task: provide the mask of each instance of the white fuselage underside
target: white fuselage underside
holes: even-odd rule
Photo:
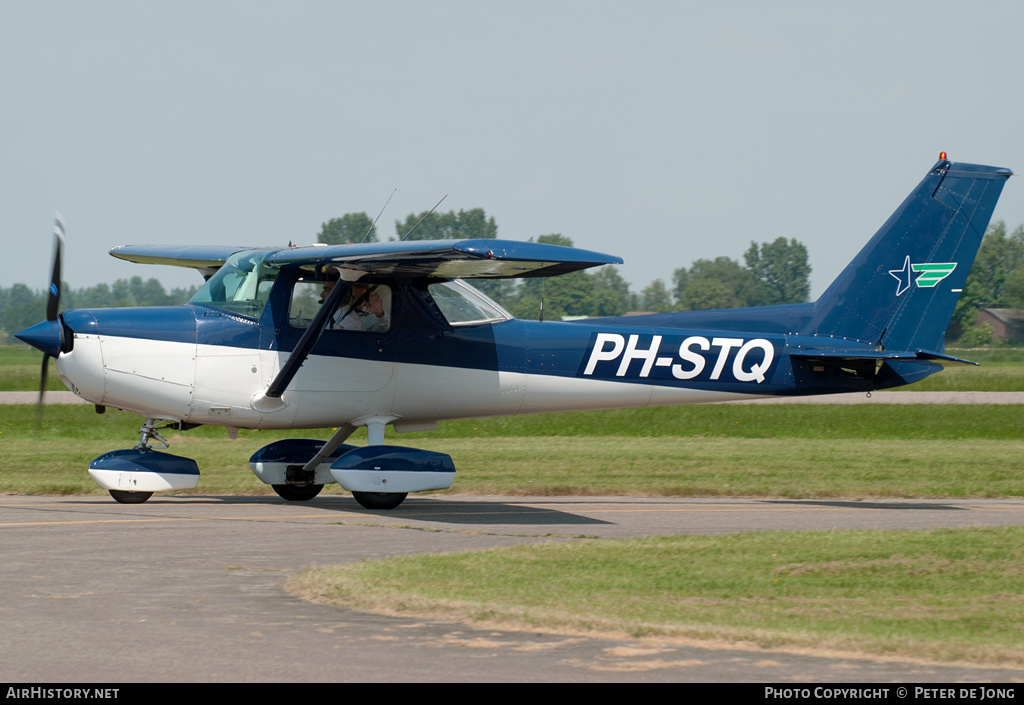
[[[253,407],[287,358],[278,352],[110,336],[76,335],[73,351],[61,355],[56,364],[61,378],[72,391],[91,403],[138,412],[145,417],[242,428],[315,428],[337,426],[367,417],[393,417],[398,428],[447,419],[725,401],[753,395],[646,384],[538,374],[310,355],[305,361],[275,410]]]

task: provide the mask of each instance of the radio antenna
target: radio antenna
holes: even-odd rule
[[[383,213],[393,196],[395,192],[398,192],[396,187],[385,203],[378,215],[374,220],[371,225],[361,242],[364,243],[369,235],[373,230],[377,222]]]
[[[400,241],[404,241],[430,214],[439,206],[441,202],[447,198],[447,193],[443,198],[421,218],[406,234],[406,235],[402,237]]]

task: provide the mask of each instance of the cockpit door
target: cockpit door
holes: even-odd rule
[[[351,285],[342,281],[336,285],[350,287],[326,328],[288,387],[290,391],[317,392],[372,392],[384,388],[392,379],[394,368],[394,352],[392,348],[393,323],[399,303],[392,287],[382,283]],[[287,296],[287,305],[274,306],[274,316],[272,349],[279,351],[277,369],[285,362],[312,321],[326,292],[325,282],[300,280],[289,283],[288,291],[281,296]],[[264,374],[273,377],[277,370],[264,370]],[[270,333],[265,327],[264,335]]]

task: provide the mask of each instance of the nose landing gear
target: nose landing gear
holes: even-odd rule
[[[107,490],[115,501],[126,504],[137,504],[145,502],[157,491],[195,488],[198,483],[199,469],[194,460],[150,449],[150,444],[153,440],[168,448],[169,444],[157,431],[159,420],[147,418],[140,429],[141,440],[134,448],[111,451],[96,458],[90,463],[89,474],[100,487]],[[158,428],[175,425],[170,423]]]

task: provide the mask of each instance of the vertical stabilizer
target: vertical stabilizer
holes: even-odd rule
[[[1003,186],[1012,172],[1005,168],[955,163],[941,159],[849,265],[817,301],[815,315],[806,333],[867,342],[889,350],[944,350],[944,335]]]

